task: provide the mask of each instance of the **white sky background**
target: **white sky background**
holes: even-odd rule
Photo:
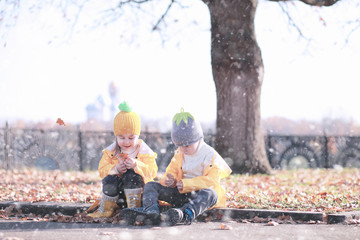
[[[162,38],[176,34],[162,46],[159,33],[149,34],[150,25],[143,25],[135,27],[129,23],[118,22],[94,29],[81,27],[86,23],[93,22],[96,11],[90,8],[80,18],[73,32],[70,31],[61,13],[50,9],[33,14],[27,13],[25,5],[19,16],[17,25],[6,32],[6,47],[0,46],[0,121],[21,119],[29,121],[41,121],[61,117],[65,122],[78,123],[86,120],[86,105],[94,102],[99,95],[107,95],[109,82],[115,82],[119,89],[120,100],[127,100],[141,117],[148,119],[170,118],[183,107],[204,122],[214,121],[216,117],[216,101],[215,88],[211,72],[209,18],[207,9],[200,0],[191,7],[176,16],[181,20],[174,23],[168,22],[168,26],[175,26],[165,32]],[[277,3],[260,1],[255,24],[257,36],[262,52],[265,68],[265,75],[262,89],[261,108],[262,117],[278,116],[294,119],[320,120],[325,117],[353,119],[360,122],[360,112],[357,105],[360,101],[359,87],[360,39],[360,29],[352,35],[348,44],[344,45],[344,37],[348,30],[341,27],[345,20],[356,19],[360,8],[354,8],[356,0],[343,0],[343,4],[325,9],[314,9],[302,4],[286,5],[293,9],[294,17],[306,37],[314,39],[309,46],[307,41],[299,37],[294,28],[289,27],[288,21]],[[152,16],[143,14],[140,22],[144,22]],[[320,15],[326,21],[326,27],[319,19]],[[181,23],[186,26],[185,30],[179,31]]]

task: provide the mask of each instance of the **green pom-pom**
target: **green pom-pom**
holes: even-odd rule
[[[194,119],[194,118],[190,113],[186,112],[185,113],[183,108],[181,108],[181,112],[176,114],[173,118],[173,122],[177,122],[176,123],[178,127],[181,121],[183,121],[187,126],[188,122],[188,118],[190,118]]]
[[[122,101],[121,105],[120,103],[118,107],[120,111],[129,112],[133,111],[132,110],[131,107],[127,104],[128,103],[124,101],[123,103]]]

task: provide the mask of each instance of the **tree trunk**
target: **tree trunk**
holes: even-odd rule
[[[254,26],[254,18],[257,5],[257,0],[211,0],[209,1],[204,1],[209,7],[211,19],[211,37],[212,43],[211,50],[213,75],[216,87],[217,97],[216,149],[222,156],[228,159],[232,163],[231,167],[234,173],[271,173],[271,167],[266,155],[264,139],[261,123],[260,108],[260,96],[263,77],[263,64],[260,49],[256,41]]]

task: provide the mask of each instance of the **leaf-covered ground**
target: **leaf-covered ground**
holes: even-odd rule
[[[331,169],[327,170],[323,169],[305,169],[307,170],[287,171],[278,171],[273,175],[234,175],[225,180],[227,192],[228,207],[235,208],[252,208],[267,209],[290,210],[312,211],[329,213],[358,210],[360,209],[360,169]]]
[[[227,207],[234,208],[246,208],[314,211],[329,213],[343,211],[347,211],[360,210],[360,169],[331,169],[327,170],[323,169],[308,170],[286,171],[276,171],[274,175],[232,175],[222,182],[226,189],[227,203]],[[93,203],[96,199],[100,197],[101,185],[101,180],[98,176],[97,172],[76,172],[44,171],[33,169],[16,170],[8,171],[0,169],[0,201],[20,201],[37,202],[42,201],[88,203]]]

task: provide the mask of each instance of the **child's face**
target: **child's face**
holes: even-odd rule
[[[138,135],[128,134],[122,134],[124,135],[120,135],[116,136],[116,139],[118,144],[122,151],[126,152],[131,150],[138,144],[138,140],[139,136]]]
[[[179,147],[181,152],[182,152],[186,155],[194,155],[197,151],[199,144],[200,141],[198,141],[190,145],[186,146],[181,146]]]

